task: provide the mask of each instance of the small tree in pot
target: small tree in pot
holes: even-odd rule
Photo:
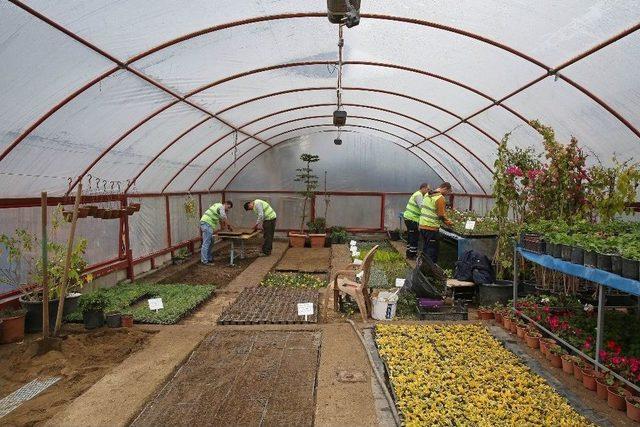
[[[103,326],[105,321],[105,317],[104,310],[107,308],[108,300],[103,292],[95,291],[90,293],[82,295],[79,302],[79,308],[83,315],[83,321],[86,329],[94,329]]]
[[[314,174],[310,164],[320,161],[319,156],[312,154],[302,153],[299,159],[306,164],[304,167],[295,169],[297,172],[294,181],[303,183],[305,187],[300,193],[303,198],[303,206],[300,223],[300,233],[289,233],[291,246],[298,247],[303,247],[307,236],[304,233],[304,226],[307,215],[306,214],[308,204],[310,204],[318,185],[318,176]]]

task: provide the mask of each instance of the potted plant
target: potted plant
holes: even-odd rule
[[[290,232],[289,235],[290,245],[293,247],[303,247],[307,237],[304,231],[305,220],[307,215],[307,207],[313,197],[318,186],[318,176],[314,174],[310,164],[320,161],[319,156],[312,154],[304,153],[300,155],[300,160],[304,163],[304,167],[296,169],[296,176],[294,181],[304,183],[304,190],[299,193],[303,198],[303,205],[301,214],[300,227],[299,233]]]
[[[22,229],[17,229],[12,236],[0,235],[0,243],[5,247],[9,268],[1,270],[0,282],[7,283],[21,290],[22,294],[19,300],[22,308],[26,310],[25,325],[26,332],[36,332],[42,330],[42,303],[43,297],[41,288],[32,285],[42,283],[44,270],[41,257],[35,255],[41,244],[38,238],[34,234]],[[65,267],[67,248],[66,244],[59,243],[52,239],[47,242],[49,291],[49,323],[52,330],[55,323]],[[63,314],[66,316],[77,308],[79,293],[84,284],[93,280],[91,275],[83,276],[86,263],[84,256],[87,245],[86,239],[79,239],[72,249],[66,291]],[[52,220],[52,238],[62,222],[62,210],[60,206],[54,213]],[[27,284],[22,283],[20,269],[26,270],[28,275]]]
[[[624,387],[616,383],[617,384],[612,385],[607,388],[608,392],[607,403],[609,407],[622,411],[626,410],[626,399],[629,393]]]
[[[623,277],[635,280],[638,280],[639,276],[640,266],[640,242],[629,242],[621,248],[622,262],[621,274]]]
[[[484,306],[480,306],[478,309],[478,318],[481,320],[489,320],[494,318],[494,314],[491,308],[491,307]]]
[[[539,332],[531,328],[528,330],[525,335],[525,339],[527,344],[530,348],[535,349],[539,348],[539,346],[541,335]]]
[[[109,312],[107,313],[106,314],[106,323],[109,328],[117,328],[121,327],[122,320],[121,315],[119,312]]]
[[[105,321],[105,316],[104,311],[108,304],[108,300],[104,293],[99,291],[94,291],[83,295],[81,295],[79,303],[79,308],[83,316],[83,322],[86,329],[94,329],[103,326]]]
[[[626,396],[626,411],[628,418],[636,422],[640,422],[640,397],[634,396]]]
[[[574,376],[578,382],[582,383],[582,370],[586,365],[586,364],[581,358],[577,357],[573,360],[573,368]]]
[[[605,374],[601,372],[600,375],[596,375],[596,390],[598,398],[602,400],[608,400],[608,387],[615,384],[615,379],[611,373],[607,373]]]
[[[526,332],[526,327],[527,327],[526,323],[519,319],[516,323],[516,333],[519,338],[524,340]]]
[[[550,338],[540,338],[540,345],[539,345],[541,353],[546,357],[547,355],[548,348],[552,346],[557,344],[555,340]]]
[[[347,242],[349,238],[349,236],[344,227],[338,226],[333,226],[331,229],[330,238],[330,242],[333,244],[342,244]]]
[[[567,354],[566,350],[565,350],[559,345],[555,344],[548,349],[549,358],[548,358],[552,366],[556,368],[562,368],[563,363],[562,360],[562,356]]]
[[[312,248],[324,247],[326,242],[326,222],[325,218],[318,217],[313,220],[306,223],[309,231],[310,244]]]
[[[129,328],[133,327],[134,320],[132,314],[122,314],[121,317],[121,321],[122,327],[126,327]]]
[[[7,310],[0,310],[0,343],[4,344],[22,341],[24,337],[25,327],[25,317],[26,311],[22,309],[14,310],[7,309]]]
[[[592,391],[597,391],[596,373],[591,365],[585,365],[585,368],[582,369],[582,379],[584,387]]]
[[[561,357],[562,369],[564,373],[571,375],[573,375],[573,363],[575,356],[574,356],[567,354],[562,354]]]

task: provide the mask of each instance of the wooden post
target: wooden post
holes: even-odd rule
[[[76,226],[78,217],[78,212],[82,191],[82,184],[78,183],[70,232],[69,234],[65,265],[63,272],[63,279],[60,285],[59,305],[58,306],[56,321],[54,332],[54,336],[58,336],[60,332],[62,322],[63,312],[70,266]]]
[[[48,266],[48,245],[47,228],[48,222],[47,213],[47,192],[41,192],[41,230],[42,258],[42,266],[43,270],[42,277],[42,297],[43,329],[43,339],[47,339],[50,335],[49,310],[49,299]]]

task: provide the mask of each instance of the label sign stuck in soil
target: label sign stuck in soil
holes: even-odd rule
[[[315,314],[314,313],[314,305],[311,301],[307,303],[299,303],[297,304],[298,314],[300,316],[305,316],[305,321],[307,320],[307,316]]]
[[[405,279],[403,278],[396,278],[395,281],[395,287],[402,288],[405,284]]]
[[[162,298],[151,298],[153,299],[148,299],[148,301],[149,309],[153,311],[157,311],[164,308]]]
[[[465,228],[467,230],[474,230],[476,223],[476,221],[471,220],[467,220],[469,221],[466,221]]]

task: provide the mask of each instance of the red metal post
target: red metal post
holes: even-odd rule
[[[171,225],[170,208],[169,199],[169,195],[165,196],[165,202],[166,224],[166,229],[167,245],[169,248],[172,246]],[[171,251],[171,255],[173,256],[173,251]]]
[[[121,222],[123,229],[124,251],[126,256],[127,264],[127,278],[133,282],[135,279],[134,266],[133,259],[133,255],[130,242],[130,237],[129,216],[125,214],[121,216]],[[123,197],[121,205],[123,208],[127,206],[127,198]]]

